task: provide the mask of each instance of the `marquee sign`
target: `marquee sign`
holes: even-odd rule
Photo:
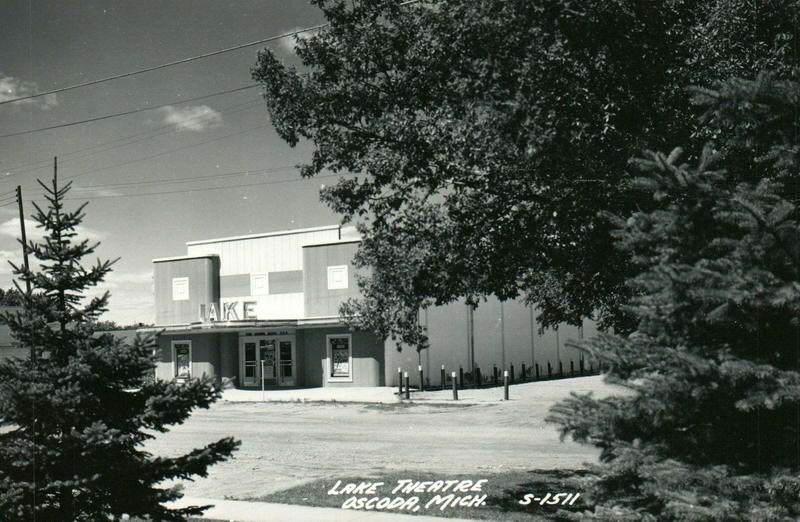
[[[250,301],[229,301],[219,304],[215,302],[199,305],[199,320],[203,322],[227,321],[243,319],[257,319],[256,308],[256,302]],[[239,312],[240,308],[242,312],[241,317]]]

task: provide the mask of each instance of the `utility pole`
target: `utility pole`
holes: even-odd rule
[[[31,283],[27,276],[29,272],[29,267],[27,241],[25,227],[23,206],[22,197],[21,186],[18,184],[16,191],[18,205],[21,230],[21,238],[23,253],[24,268],[26,273],[26,279],[25,279],[27,294],[27,298],[31,298]],[[30,347],[30,358],[32,363],[36,364],[36,351],[32,343]]]

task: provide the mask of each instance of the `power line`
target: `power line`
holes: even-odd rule
[[[113,165],[90,170],[70,176],[65,177],[64,179],[72,179],[86,175],[143,161],[163,156],[175,152],[200,146],[250,132],[268,127],[270,124],[265,124],[215,138],[172,149],[148,156],[131,160]]]
[[[153,129],[112,140],[81,149],[57,155],[62,163],[77,161],[94,155],[98,153],[104,152],[127,146],[160,136],[166,134],[177,131],[180,123],[159,126]],[[42,160],[17,166],[6,170],[13,175],[23,174],[50,167],[50,160]],[[218,111],[223,114],[233,114],[257,106],[261,101],[249,101],[247,102],[235,104]],[[199,121],[210,118],[213,115],[205,114],[195,117],[186,119],[181,123]],[[69,158],[61,160],[62,157],[76,154],[98,148],[102,148],[101,149],[91,153],[76,157]],[[141,137],[141,138],[119,145],[103,148],[100,147],[123,141]],[[158,132],[166,129],[168,129],[164,132]]]
[[[303,181],[307,181],[315,179],[322,179],[340,176],[343,174],[331,174],[329,175],[319,176],[312,178],[295,178],[283,180],[274,180],[256,183],[229,186],[200,188],[194,189],[189,189],[173,191],[164,191],[143,193],[116,195],[80,197],[72,198],[65,198],[65,200],[79,200],[83,201],[87,200],[120,198],[163,195],[221,190],[241,188]]]
[[[258,87],[258,83],[247,86],[184,100],[180,100],[154,106],[145,107],[96,117],[87,119],[22,131],[0,135],[0,138],[5,138],[31,134],[44,131],[62,128],[94,122],[112,118],[134,114],[166,107],[168,106],[191,102],[215,96],[241,91]]]
[[[76,191],[89,191],[99,189],[148,185],[157,185],[183,183],[197,181],[204,181],[237,176],[248,175],[260,175],[285,171],[288,170],[296,170],[298,166],[292,165],[287,165],[268,169],[253,169],[226,173],[168,179],[169,180],[147,180],[132,182],[99,185],[95,185],[84,187],[72,187]]]
[[[177,65],[249,47],[274,41],[307,32],[315,31],[329,26],[329,23],[301,29],[275,36],[206,53],[159,65],[89,81],[60,88],[2,101],[0,101],[0,105],[8,104],[85,87],[117,79],[128,77]],[[408,0],[397,5],[401,7],[419,2],[421,0]]]
[[[161,69],[233,51],[253,46],[278,40],[306,32],[315,31],[330,25],[330,23],[302,29],[279,35],[215,51],[210,52],[155,66],[115,75],[68,86],[8,100],[0,101],[0,105],[8,104],[67,91],[136,75]]]

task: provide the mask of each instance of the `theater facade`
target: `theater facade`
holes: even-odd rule
[[[433,308],[420,314],[420,319],[427,327],[432,347],[419,353],[413,347],[398,351],[396,343],[379,338],[370,332],[353,331],[338,316],[339,305],[346,299],[359,296],[352,261],[360,240],[354,229],[336,225],[188,242],[186,255],[153,259],[156,327],[150,330],[158,333],[157,378],[182,380],[203,375],[213,376],[225,387],[246,388],[368,386],[396,385],[398,367],[415,375],[421,366],[428,384],[438,385],[441,364],[453,371],[481,366],[485,374],[491,367],[539,363],[543,370],[549,361],[553,367],[579,363],[580,354],[566,343],[590,334],[593,326],[587,321],[582,328],[566,327],[539,333],[534,310],[520,302],[500,302],[493,298],[474,310],[462,303]]]

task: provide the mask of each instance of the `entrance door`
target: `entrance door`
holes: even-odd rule
[[[261,365],[259,371],[263,370],[262,378],[263,378],[265,386],[273,386],[277,383],[276,352],[275,339],[261,339],[259,342],[259,348]]]
[[[297,382],[296,377],[296,363],[295,340],[294,336],[248,336],[240,338],[240,348],[242,385],[246,387],[277,386],[295,386]]]

